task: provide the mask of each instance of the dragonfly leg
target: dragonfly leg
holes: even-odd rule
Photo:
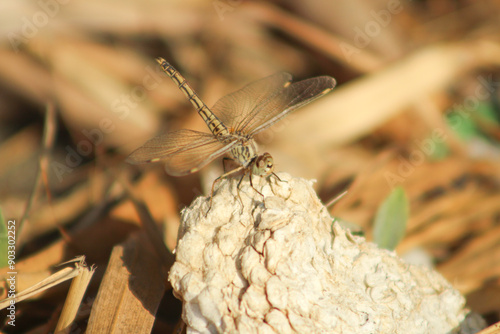
[[[273,172],[272,171],[272,175],[273,175],[281,182],[289,182],[285,180],[281,180],[277,174]]]
[[[251,187],[260,195],[261,195],[263,199],[263,203],[265,207],[265,199],[264,195],[253,186],[252,177],[253,174],[251,170],[249,173],[249,178]]]
[[[240,214],[244,213],[243,212],[243,208],[244,208],[243,202],[240,195],[239,188],[242,181],[246,174],[245,172],[240,179],[237,185],[237,195],[239,199],[241,205],[241,209]]]
[[[213,196],[215,188],[216,183],[217,183],[221,180],[244,169],[244,168],[245,167],[241,166],[224,174],[215,179],[212,185],[211,191],[209,204],[209,208],[205,214],[205,218],[207,216],[209,211],[210,211],[212,204]]]

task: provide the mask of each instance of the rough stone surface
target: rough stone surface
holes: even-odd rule
[[[183,318],[188,327],[188,333],[475,333],[485,325],[482,319],[464,309],[465,300],[439,273],[417,266],[408,265],[393,252],[380,249],[363,238],[353,236],[334,222],[315,194],[311,182],[281,173],[281,182],[273,177],[266,179],[254,176],[253,183],[265,199],[251,188],[248,181],[242,182],[239,191],[243,206],[238,198],[237,179],[223,180],[215,193],[211,209],[207,198],[197,198],[190,207],[183,211],[175,262],[169,276],[176,296],[183,301]]]

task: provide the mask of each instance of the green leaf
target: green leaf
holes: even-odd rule
[[[481,131],[477,123],[479,121],[488,123],[494,126],[499,124],[494,106],[490,103],[484,102],[480,102],[475,110],[471,110],[460,108],[456,108],[454,109],[446,115],[446,120],[451,129],[456,133],[458,137],[464,141],[468,141],[474,138],[481,138],[486,140],[490,140]]]
[[[431,161],[440,161],[444,159],[450,154],[450,150],[446,142],[435,142],[434,145],[435,145],[434,150],[430,153],[429,157]]]
[[[7,226],[3,216],[2,210],[0,208],[0,268],[5,268],[8,264],[7,252],[8,248],[8,237]]]
[[[477,123],[480,122],[493,126],[497,126],[500,124],[495,107],[490,101],[479,102],[476,109],[467,109],[463,107],[463,105],[450,110],[446,115],[445,119],[449,127],[462,141],[466,142],[477,138],[491,142],[497,143],[494,138],[490,138],[488,135],[483,133]],[[441,160],[447,156],[450,151],[446,142],[437,142],[435,149],[430,155],[431,160]]]
[[[478,113],[483,120],[492,124],[492,125],[496,125],[500,124],[499,120],[498,122],[498,117],[494,106],[490,103],[480,103],[480,104],[477,109]]]
[[[402,239],[404,236],[409,215],[409,202],[404,190],[402,187],[396,187],[384,201],[378,210],[375,218],[373,235],[374,241],[379,247],[391,250],[393,250]]]
[[[473,119],[468,116],[467,117],[455,112],[451,112],[447,117],[447,121],[449,125],[459,138],[465,141],[469,141],[473,138],[481,136]]]

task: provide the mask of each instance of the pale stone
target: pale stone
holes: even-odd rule
[[[169,277],[175,295],[183,301],[183,317],[189,333],[459,333],[463,334],[478,332],[485,324],[482,319],[465,308],[465,299],[440,274],[422,266],[410,265],[396,255],[342,229],[327,212],[312,189],[312,182],[279,173],[280,179],[255,177],[252,184],[264,195],[264,199],[244,179],[239,190],[236,186],[238,178],[222,180],[214,195],[212,206],[208,212],[208,198],[200,197],[188,208],[183,211],[175,262]]]

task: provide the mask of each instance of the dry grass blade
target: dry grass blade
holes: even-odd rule
[[[342,49],[342,45],[347,48],[356,49],[351,43],[338,37],[307,22],[285,12],[272,5],[265,3],[252,3],[250,2],[245,4],[245,10],[249,10],[252,16],[263,23],[278,28],[284,32],[321,51],[325,54],[338,61],[343,62],[348,66],[360,72],[371,72],[380,68],[383,66],[383,61],[378,57],[367,50],[359,49],[355,58],[349,62],[346,61],[345,55]]]
[[[50,207],[46,205],[36,210],[30,217],[31,224],[23,230],[23,238],[29,240],[46,232],[52,229],[59,224],[70,219],[74,219],[91,207],[92,203],[101,198],[103,193],[108,185],[107,175],[102,172],[97,172],[92,179],[87,180],[81,184],[75,186],[66,196],[54,199]]]
[[[499,334],[500,332],[500,322],[498,322],[492,325],[487,328],[486,328],[476,334]]]
[[[151,214],[146,205],[135,196],[133,191],[128,182],[125,181],[121,184],[124,184],[127,190],[129,196],[132,201],[137,212],[139,216],[140,220],[145,232],[151,243],[157,255],[161,260],[164,270],[168,271],[174,262],[176,257],[167,249],[156,224]]]
[[[47,176],[49,161],[49,157],[50,151],[54,144],[57,127],[56,115],[54,105],[51,104],[47,106],[46,111],[44,126],[42,154],[40,158],[39,167],[37,174],[35,183],[24,213],[19,224],[20,228],[18,233],[21,237],[21,232],[24,225],[24,221],[28,218],[32,206],[39,194],[42,183],[43,183],[47,192],[49,200],[50,200],[49,190]],[[22,239],[18,237],[18,244],[22,243]]]
[[[500,65],[500,51],[480,43],[468,45],[464,44],[432,46],[414,53],[398,63],[389,66],[384,70],[375,74],[362,78],[336,89],[334,93],[320,100],[311,106],[307,106],[294,115],[294,120],[283,130],[282,137],[301,147],[312,148],[315,154],[329,145],[346,143],[365,135],[420,99],[441,91],[452,83],[458,77],[471,70],[480,66]],[[497,58],[482,56],[487,52],[495,52]]]
[[[95,302],[92,309],[86,333],[150,333],[158,306],[165,290],[166,272],[157,269],[161,267],[161,263],[155,253],[148,248],[148,238],[144,235],[136,235],[123,244],[115,247],[113,251],[109,262]]]
[[[18,303],[24,300],[34,296],[40,293],[64,282],[80,275],[85,271],[89,271],[84,262],[84,257],[80,257],[70,262],[75,262],[75,268],[65,268],[53,274],[27,289],[16,294],[15,302]],[[10,303],[10,299],[5,299],[0,302],[0,309],[7,307]],[[94,268],[91,268],[89,272],[93,272]]]
[[[95,267],[91,267],[91,269],[82,271],[72,282],[69,290],[68,295],[63,308],[58,322],[55,331],[57,333],[70,333],[72,323],[74,323],[76,319],[77,313],[80,307],[85,293],[95,271]]]

